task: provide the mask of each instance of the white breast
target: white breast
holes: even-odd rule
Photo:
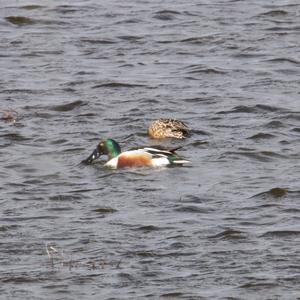
[[[119,157],[115,157],[113,158],[106,163],[105,162],[105,166],[110,168],[115,169],[117,168],[118,158]]]

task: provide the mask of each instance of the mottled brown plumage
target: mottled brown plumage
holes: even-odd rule
[[[155,120],[155,121],[151,123],[149,127],[148,132],[151,138],[157,139],[170,138],[184,139],[189,133],[189,129],[187,125],[183,122],[178,120],[172,119],[166,119],[162,118],[162,119]]]

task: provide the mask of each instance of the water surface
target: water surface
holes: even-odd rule
[[[0,104],[0,158],[1,162],[0,179],[1,210],[0,221],[0,299],[299,299],[300,289],[299,163],[300,119],[299,107],[300,35],[299,1],[276,0],[269,3],[258,1],[137,1],[51,1],[14,1],[2,0],[0,4]],[[146,131],[149,123],[158,117],[173,117],[184,121],[194,130],[188,140],[159,142],[166,147],[185,146],[177,152],[193,162],[187,167],[161,169],[105,170],[100,162],[89,167],[77,164],[89,155],[101,138],[115,138],[125,148],[156,143],[148,138]],[[14,111],[15,122],[4,117],[7,110]]]

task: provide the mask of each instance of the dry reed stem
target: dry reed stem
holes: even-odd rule
[[[75,260],[71,257],[68,259],[66,259],[63,253],[63,249],[60,250],[55,246],[46,243],[46,252],[50,263],[53,268],[58,265],[62,266],[63,267],[67,267],[70,271],[74,268],[88,268],[89,270],[104,269],[109,266],[117,268],[120,268],[121,260],[117,261],[116,263],[110,262],[106,260],[100,259],[102,260]]]

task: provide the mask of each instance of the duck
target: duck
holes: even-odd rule
[[[82,161],[83,164],[91,164],[94,160],[98,159],[102,155],[108,155],[108,160],[104,166],[112,169],[116,169],[128,167],[162,167],[174,165],[182,165],[190,162],[182,158],[175,153],[178,148],[169,150],[163,149],[160,146],[139,148],[121,152],[121,147],[115,140],[111,139],[107,139],[100,141],[96,148],[89,157]]]
[[[153,121],[150,125],[148,129],[148,134],[149,134],[151,138],[155,139],[172,138],[182,139],[186,138],[189,134],[190,130],[188,126],[183,122],[179,120],[167,118],[160,118],[160,119]]]

